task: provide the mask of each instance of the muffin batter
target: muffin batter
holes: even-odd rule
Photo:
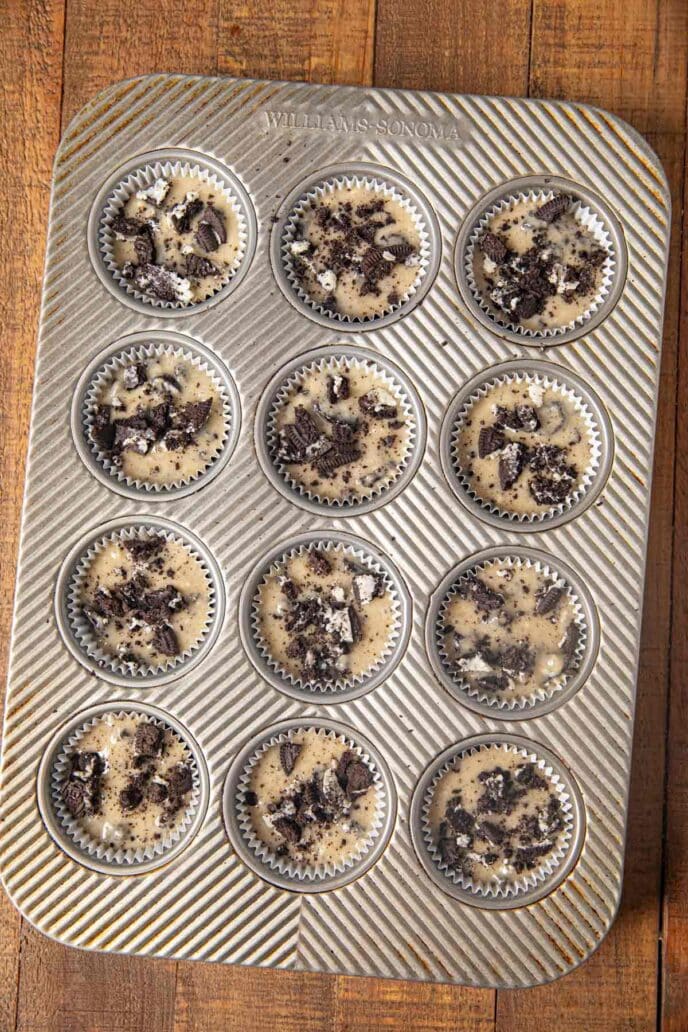
[[[311,370],[280,406],[275,420],[279,435],[272,459],[285,465],[291,479],[319,497],[330,500],[347,501],[368,497],[375,488],[380,489],[396,478],[404,464],[410,448],[410,428],[399,398],[373,369],[334,360],[323,367]]]
[[[590,432],[582,413],[560,389],[526,380],[514,381],[494,385],[472,404],[460,428],[457,443],[457,456],[460,470],[479,500],[491,503],[503,511],[518,514],[535,514],[565,502],[578,489],[582,477],[590,466],[592,455]]]
[[[206,575],[198,559],[179,541],[168,541],[160,535],[143,535],[110,541],[99,549],[89,564],[81,584],[81,606],[83,614],[90,624],[100,650],[134,669],[167,665],[171,659],[196,646],[204,636],[209,609],[209,587]]]
[[[363,675],[378,662],[390,639],[395,623],[392,596],[384,577],[354,562],[336,547],[321,551],[312,549],[289,559],[273,568],[260,586],[257,598],[260,636],[269,654],[279,667],[304,684],[330,688],[354,675]]]
[[[192,779],[188,751],[179,738],[169,730],[140,717],[107,713],[81,736],[78,749],[70,753],[71,769],[62,787],[62,799],[66,808],[91,839],[106,846],[127,850],[153,846],[177,828],[183,819],[192,788]]]
[[[528,200],[516,201],[493,217],[476,245],[473,272],[476,285],[480,293],[501,320],[537,332],[567,326],[586,313],[599,292],[603,278],[603,266],[608,253],[596,240],[592,233],[575,217],[574,200],[563,194],[555,194],[545,203]]]
[[[157,179],[155,183],[132,194],[112,222],[111,228],[114,239],[114,259],[122,275],[140,292],[156,299],[190,305],[215,293],[231,276],[241,255],[238,220],[225,195],[217,187],[201,177],[177,176],[169,179]]]
[[[378,799],[371,768],[353,751],[340,742],[312,729],[292,733],[287,741],[271,746],[259,759],[252,772],[249,787],[243,800],[249,811],[254,832],[274,853],[305,865],[339,865],[360,854],[368,839],[374,823]]]
[[[482,695],[502,701],[527,698],[540,690],[549,693],[564,685],[578,665],[578,648],[582,633],[570,590],[562,580],[546,576],[533,566],[496,560],[487,563],[475,573],[462,577],[442,613],[442,648],[449,667],[459,681]]]
[[[302,216],[294,238],[288,246],[289,260],[301,287],[310,299],[327,310],[358,319],[374,318],[383,314],[404,300],[419,278],[420,235],[414,218],[402,204],[381,191],[361,185],[337,186],[311,203]]]
[[[192,362],[166,350],[160,355],[118,368],[116,373],[98,392],[90,434],[93,445],[130,479],[150,484],[169,485],[187,481],[202,472],[220,452],[226,435],[222,401],[209,374]]]
[[[558,793],[541,766],[528,760],[519,752],[508,746],[491,745],[458,757],[451,768],[439,780],[434,790],[429,815],[433,841],[444,864],[480,885],[503,885],[525,873],[541,871],[549,858],[564,844],[565,816]]]

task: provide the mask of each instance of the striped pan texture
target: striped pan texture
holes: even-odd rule
[[[573,104],[368,89],[160,75],[126,81],[105,91],[82,110],[66,132],[55,165],[4,739],[0,854],[4,884],[26,918],[42,932],[67,944],[93,950],[490,986],[527,986],[557,978],[583,961],[599,944],[613,921],[621,887],[669,223],[666,181],[656,159],[633,130],[604,112]],[[470,317],[456,288],[452,251],[462,220],[482,194],[508,179],[534,173],[552,173],[577,181],[604,197],[623,223],[629,260],[626,289],[611,316],[588,336],[547,351],[546,358],[576,372],[597,391],[612,417],[616,454],[608,484],[595,505],[571,523],[525,536],[479,522],[455,501],[441,473],[437,446],[442,415],[460,385],[487,365],[538,352],[501,340]],[[557,891],[531,906],[498,913],[454,901],[428,880],[414,853],[408,823],[410,796],[427,763],[454,741],[501,728],[543,743],[573,771],[584,797],[587,831],[579,862]],[[229,847],[220,815],[221,787],[240,743],[274,721],[327,714],[374,740],[389,763],[400,798],[396,825],[387,849],[375,867],[351,885],[313,897],[276,890],[247,869]],[[548,715],[505,725],[465,710],[436,683],[423,646],[426,600],[450,567],[478,549],[505,543],[531,545],[566,560],[586,578],[601,617],[601,651],[590,679],[572,700]],[[292,700],[261,681],[240,646],[237,608],[240,589],[258,556],[289,535],[323,527],[349,531],[380,546],[399,567],[413,596],[413,629],[406,656],[383,686],[353,702],[319,707]],[[192,845],[164,868],[131,878],[100,875],[67,858],[47,835],[36,805],[36,773],[46,742],[77,709],[116,699],[144,700],[172,713],[190,730],[205,753],[211,784],[208,814]],[[262,475],[253,447],[253,416],[262,390],[277,368],[300,352],[344,339],[387,355],[413,378],[427,412],[428,442],[422,467],[404,492],[376,512],[345,519],[315,516],[288,503]],[[88,672],[67,652],[54,621],[53,592],[59,564],[77,538],[108,519],[147,512],[173,519],[198,535],[214,553],[226,581],[228,604],[220,639],[201,665],[168,686],[148,689],[116,689]],[[222,357],[238,385],[243,426],[233,459],[219,477],[195,495],[168,502],[124,499],[91,477],[73,448],[68,416],[77,378],[100,350],[128,332],[171,329],[196,337]],[[304,318],[275,286],[268,255],[272,220],[283,196],[320,167],[367,161],[399,171],[423,192],[440,220],[442,256],[438,277],[423,303],[402,320],[371,332],[343,334]],[[138,153],[168,146],[191,148],[226,163],[245,184],[256,210],[259,232],[254,264],[237,292],[214,307],[174,320],[134,311],[108,292],[95,275],[87,250],[87,221],[93,198],[116,167]]]

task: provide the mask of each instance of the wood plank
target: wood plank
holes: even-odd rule
[[[218,45],[218,71],[228,75],[342,84],[365,84],[371,82],[375,17],[375,0],[326,0],[303,4],[282,2],[261,4],[228,2],[221,0]]]
[[[663,935],[662,1028],[665,1032],[683,1032],[688,1026],[688,768],[686,764],[688,753],[688,558],[688,428],[684,417],[677,424],[675,473],[676,481],[674,524],[672,634],[666,794]],[[688,302],[685,294],[688,280],[688,166],[687,162],[684,191],[683,258],[680,293],[681,304],[679,332],[678,410],[685,417],[688,394]]]
[[[658,949],[664,754],[663,743],[668,671],[673,478],[673,447],[675,414],[678,293],[677,277],[673,274],[668,294],[652,504],[652,516],[637,708],[629,832],[622,907],[616,924],[595,956],[578,971],[557,984],[524,993],[498,993],[497,1028],[501,1032],[557,1028],[562,1032],[654,1029],[657,1009]],[[671,181],[675,213],[679,212],[685,145],[687,9],[684,4],[631,0],[621,6],[613,0],[599,0],[594,6],[575,0],[534,0],[530,87],[531,95],[581,99],[613,111],[636,126],[658,152]],[[672,271],[677,267],[679,237],[675,231],[671,263]]]
[[[2,427],[2,448],[0,452],[0,581],[4,587],[0,599],[0,695],[4,692],[13,590],[33,373],[33,357],[38,320],[52,160],[59,137],[64,0],[46,3],[35,0],[1,0],[0,5],[0,67],[7,70],[0,93],[0,120],[7,145],[0,148],[0,175],[3,185],[0,213],[0,253],[12,271],[0,304],[3,343],[0,349],[0,423]],[[0,1029],[14,1029],[18,989],[21,920],[4,893],[0,893]]]
[[[383,86],[482,94],[524,95],[527,90],[530,42],[530,0],[411,0],[400,4],[395,0],[378,0],[378,11],[375,53],[375,85]]]
[[[378,1032],[396,1030],[411,1030],[417,1032],[494,1032],[494,992],[443,985],[424,984],[405,981],[392,981],[338,977],[333,1032]]]

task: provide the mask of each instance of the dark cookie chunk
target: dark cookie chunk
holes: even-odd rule
[[[189,402],[178,411],[175,420],[177,427],[192,435],[200,431],[206,424],[209,418],[213,402],[211,398],[204,400]]]
[[[379,392],[373,389],[360,397],[358,401],[359,407],[366,415],[375,419],[391,420],[396,419],[398,410],[396,405],[388,403],[384,398],[381,398]]]
[[[147,379],[146,365],[143,362],[126,366],[122,374],[122,381],[125,389],[132,390],[145,383]]]
[[[294,414],[294,424],[301,438],[308,445],[316,443],[321,437],[316,421],[309,411],[304,406],[296,406]]]
[[[140,787],[136,784],[132,782],[119,792],[119,798],[120,805],[123,810],[129,812],[139,807],[143,800],[143,793]]]
[[[449,836],[440,838],[439,843],[439,850],[441,859],[444,864],[449,867],[454,867],[458,862],[462,854],[454,838]]]
[[[344,465],[348,465],[359,459],[361,454],[355,445],[340,444],[331,448],[318,459],[317,468],[319,475],[323,476],[327,476],[331,474],[340,467]]]
[[[160,552],[165,546],[165,540],[162,536],[153,535],[144,537],[131,539],[123,542],[124,547],[136,563],[145,564]]]
[[[557,505],[566,501],[574,485],[574,481],[568,477],[560,480],[555,480],[539,475],[531,479],[529,486],[530,492],[534,500],[540,505]]]
[[[479,458],[483,458],[503,448],[505,444],[505,436],[501,429],[495,426],[485,426],[480,429],[478,441],[478,450]]]
[[[280,743],[279,753],[280,763],[284,771],[287,776],[291,775],[298,757],[302,749],[302,745],[298,743],[290,741]]]
[[[130,238],[138,236],[142,231],[145,224],[136,219],[127,217],[121,214],[115,217],[112,221],[111,226],[112,231],[118,236]]]
[[[275,832],[287,841],[286,842],[294,844],[300,841],[302,834],[302,829],[296,821],[287,817],[279,816],[272,821],[272,826]]]
[[[157,628],[154,636],[152,640],[152,644],[155,650],[161,654],[169,657],[173,657],[179,655],[180,649],[176,634],[172,627],[168,625],[164,625]]]
[[[193,779],[191,769],[183,763],[178,763],[170,772],[167,777],[167,785],[171,803],[177,806],[181,805],[184,796],[193,789]]]
[[[196,236],[196,243],[207,252],[213,252],[227,241],[227,233],[223,215],[211,205],[206,205],[200,218]]]
[[[385,246],[385,251],[393,255],[394,258],[397,263],[401,263],[415,253],[415,248],[408,242]]]
[[[536,597],[535,613],[541,616],[549,614],[555,610],[564,594],[563,588],[553,585],[544,587],[537,592]]]
[[[185,270],[187,277],[198,279],[207,277],[220,275],[220,269],[212,262],[206,258],[192,253],[186,256],[185,265]]]
[[[524,469],[528,455],[528,447],[522,443],[513,441],[509,443],[503,450],[500,456],[498,471],[501,490],[508,490],[515,484]]]
[[[137,727],[135,735],[134,747],[138,755],[146,757],[155,757],[161,754],[165,736],[162,728],[154,724],[146,722],[142,722]]]
[[[565,670],[570,669],[575,663],[577,656],[577,652],[581,638],[581,630],[578,624],[573,620],[568,626],[563,640],[560,647],[565,661]]]
[[[340,374],[328,375],[327,380],[327,391],[328,401],[332,404],[348,399],[350,395],[350,382],[348,376]]]
[[[476,576],[472,575],[459,585],[459,593],[464,597],[471,598],[474,602],[477,608],[486,612],[490,612],[500,608],[504,605],[504,596],[490,588],[486,583]]]
[[[565,195],[558,194],[553,197],[534,212],[535,217],[548,223],[552,223],[568,210],[571,202],[571,198]]]
[[[498,236],[488,230],[484,234],[480,242],[480,248],[487,257],[498,265],[502,265],[508,254],[508,249],[503,241]]]
[[[480,822],[476,833],[483,839],[494,845],[500,845],[505,839],[507,834],[506,830],[494,822],[484,820]]]
[[[93,422],[91,432],[92,438],[98,446],[105,451],[110,451],[113,447],[115,435],[115,428],[111,420],[112,408],[108,405],[99,405],[94,408]]]
[[[518,768],[515,776],[517,781],[520,784],[529,789],[542,789],[547,787],[547,781],[538,773],[536,765],[532,763],[527,763]]]
[[[502,654],[501,662],[504,670],[512,674],[528,674],[532,673],[535,663],[535,653],[524,643],[517,643],[507,647]]]
[[[155,263],[155,257],[156,253],[154,240],[149,227],[144,226],[134,242],[134,248],[139,264],[144,265]]]
[[[191,198],[178,205],[174,205],[177,210],[171,215],[171,220],[174,227],[178,233],[183,234],[190,231],[192,219],[203,209],[203,202],[198,198]]]
[[[173,302],[178,299],[176,274],[170,269],[150,263],[137,265],[132,271],[131,277],[135,285],[142,293],[146,293],[162,301]]]
[[[148,787],[148,799],[155,804],[162,805],[168,797],[168,789],[166,785],[159,781],[151,781]]]
[[[496,766],[493,770],[481,771],[477,778],[483,784],[483,792],[476,803],[476,809],[479,814],[486,813],[510,813],[515,803],[526,791],[515,784],[509,771]]]
[[[478,687],[487,692],[493,692],[495,693],[507,690],[510,684],[510,679],[506,673],[500,672],[501,673],[489,674],[480,677],[477,681]]]
[[[82,816],[86,811],[86,796],[87,790],[85,785],[78,781],[71,780],[66,782],[62,788],[62,798],[65,805],[73,817],[77,818]]]
[[[475,818],[470,812],[460,806],[456,800],[450,799],[446,806],[445,815],[447,821],[454,830],[456,832],[460,834],[472,834],[475,824]]]
[[[251,807],[256,806],[258,802],[258,797],[256,793],[251,790],[247,790],[244,794],[243,800],[245,805]]]
[[[322,551],[314,549],[308,553],[307,564],[317,576],[326,576],[332,571],[332,563]]]
[[[353,762],[349,762],[346,768],[346,781],[344,788],[347,796],[352,799],[360,795],[364,794],[373,783],[373,775],[369,768],[361,761],[356,758]]]

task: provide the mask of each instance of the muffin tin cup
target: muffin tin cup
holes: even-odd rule
[[[187,730],[176,719],[159,708],[138,702],[117,701],[93,706],[77,715],[67,724],[55,732],[44,751],[38,771],[37,788],[39,810],[49,833],[61,850],[74,860],[94,871],[108,875],[121,876],[147,873],[170,862],[188,846],[200,828],[208,806],[209,780],[206,764],[199,746]],[[185,747],[185,761],[191,769],[193,783],[190,798],[181,821],[172,831],[157,843],[136,849],[115,849],[93,839],[67,811],[61,799],[61,789],[69,768],[69,759],[84,734],[100,721],[109,717],[142,717],[172,733]]]
[[[613,463],[614,437],[610,419],[601,402],[579,376],[564,367],[542,360],[530,360],[526,357],[502,363],[479,372],[460,389],[450,404],[444,418],[440,434],[440,459],[445,476],[454,495],[471,513],[486,522],[503,530],[522,532],[535,532],[558,526],[578,516],[591,506],[604,487]],[[492,502],[479,496],[461,471],[458,450],[458,441],[462,426],[473,405],[493,387],[513,382],[525,382],[555,388],[571,401],[587,425],[591,447],[591,460],[571,495],[563,502],[536,513],[518,513],[502,509]]]
[[[531,904],[552,893],[571,872],[577,861],[585,838],[585,810],[581,794],[571,772],[547,749],[532,741],[514,735],[493,733],[475,736],[451,746],[434,759],[421,776],[413,795],[409,817],[412,840],[421,865],[434,883],[450,896],[472,906],[495,910],[510,909]],[[458,870],[450,869],[442,860],[435,844],[430,819],[430,810],[434,791],[442,776],[450,770],[457,759],[496,745],[523,757],[524,762],[533,762],[557,793],[565,815],[565,828],[560,845],[541,867],[499,884],[475,881]]]
[[[321,514],[327,512],[338,517],[363,514],[389,502],[405,488],[416,473],[424,453],[426,441],[426,421],[422,403],[410,378],[397,366],[386,358],[356,346],[337,345],[320,348],[296,358],[280,369],[267,386],[258,407],[255,424],[255,445],[259,461],[267,478],[287,500],[311,512]],[[380,378],[387,390],[397,398],[399,406],[410,428],[408,445],[403,461],[394,475],[353,498],[342,501],[321,496],[306,487],[290,474],[288,464],[280,462],[277,454],[279,444],[277,422],[279,413],[291,396],[291,392],[315,370],[346,370],[353,368],[370,370]]]
[[[241,422],[240,403],[237,389],[229,373],[215,355],[201,343],[178,333],[157,330],[135,333],[119,339],[100,353],[83,373],[74,392],[71,416],[73,438],[80,457],[92,474],[109,488],[126,497],[160,501],[183,497],[204,487],[224,469],[231,457],[238,438]],[[196,473],[168,484],[154,483],[131,478],[90,438],[94,413],[100,393],[112,380],[118,371],[126,365],[157,357],[172,353],[180,360],[187,361],[210,377],[222,406],[224,426],[222,439],[215,454]]]
[[[128,687],[153,687],[172,681],[196,666],[212,647],[219,633],[224,615],[225,598],[224,587],[219,568],[212,556],[200,540],[184,528],[158,517],[133,517],[112,520],[81,538],[66,557],[58,575],[55,598],[55,610],[58,627],[69,650],[81,664],[108,682]],[[202,635],[198,642],[183,653],[157,665],[141,665],[141,672],[134,671],[127,665],[107,654],[99,647],[91,626],[81,612],[80,591],[90,563],[96,554],[110,542],[150,536],[161,536],[180,545],[200,563],[208,586],[208,612]]]
[[[230,170],[210,156],[182,149],[171,148],[143,153],[121,166],[108,180],[97,195],[90,213],[88,234],[89,252],[97,275],[111,293],[130,307],[146,314],[167,317],[188,316],[216,304],[236,289],[247,273],[256,246],[257,230],[256,217],[248,194],[238,179]],[[112,222],[135,192],[153,185],[158,178],[170,179],[177,176],[194,176],[213,186],[223,197],[237,221],[239,250],[232,267],[212,293],[205,298],[187,303],[164,301],[137,290],[121,273],[114,259],[114,237]]]
[[[587,680],[594,666],[599,648],[600,628],[597,610],[587,586],[572,568],[558,559],[538,550],[511,546],[496,546],[467,558],[448,573],[431,596],[427,613],[425,635],[427,653],[436,676],[445,689],[461,704],[483,716],[503,720],[522,720],[540,716],[557,708],[571,699]],[[548,691],[541,689],[528,696],[502,700],[471,686],[453,671],[442,645],[442,630],[444,613],[456,593],[458,585],[467,575],[478,572],[493,561],[501,561],[512,567],[524,566],[536,569],[559,586],[564,587],[574,606],[575,620],[582,633],[576,652],[576,664],[570,676]]]
[[[303,313],[320,324],[339,330],[360,332],[387,325],[405,315],[420,302],[433,282],[439,266],[440,254],[440,234],[438,221],[429,204],[415,186],[391,169],[365,163],[351,163],[344,166],[327,169],[303,182],[288,196],[281,208],[271,238],[271,260],[278,285],[289,301]],[[413,285],[400,300],[377,315],[366,317],[358,317],[336,312],[329,312],[303,289],[296,276],[289,248],[294,239],[299,221],[311,202],[320,202],[340,187],[361,186],[375,191],[401,204],[412,217],[420,237],[418,273]]]
[[[502,185],[492,190],[475,205],[464,222],[457,240],[455,255],[455,269],[460,291],[471,312],[489,330],[514,342],[530,346],[544,347],[566,343],[590,332],[605,319],[618,300],[625,282],[627,267],[627,254],[621,225],[610,207],[591,191],[568,180],[552,176],[529,176]],[[541,206],[556,193],[565,193],[574,199],[573,215],[608,253],[609,257],[605,260],[600,288],[584,313],[568,325],[536,331],[508,321],[505,315],[483,298],[473,273],[475,251],[481,237],[494,217],[507,209],[512,203],[526,201]]]
[[[233,847],[244,863],[263,879],[283,889],[305,893],[316,893],[338,888],[359,877],[377,861],[387,845],[394,824],[396,812],[396,793],[389,768],[377,749],[356,731],[338,722],[306,718],[301,721],[284,721],[264,730],[249,741],[233,760],[223,790],[223,813],[226,830]],[[274,745],[290,740],[297,732],[314,731],[354,751],[373,773],[377,802],[376,813],[369,833],[352,856],[338,862],[303,865],[277,855],[255,832],[250,811],[243,799],[255,766],[265,752]]]
[[[319,704],[344,702],[360,697],[381,684],[391,673],[405,652],[411,629],[411,598],[396,566],[375,547],[355,536],[341,532],[333,533],[310,532],[293,537],[277,545],[261,558],[247,578],[239,602],[240,633],[245,650],[259,674],[275,688],[295,699]],[[309,685],[282,667],[272,655],[260,632],[258,609],[258,594],[260,587],[275,568],[292,558],[310,551],[335,549],[363,567],[383,576],[392,599],[394,626],[384,651],[366,672],[344,678],[331,687]]]

